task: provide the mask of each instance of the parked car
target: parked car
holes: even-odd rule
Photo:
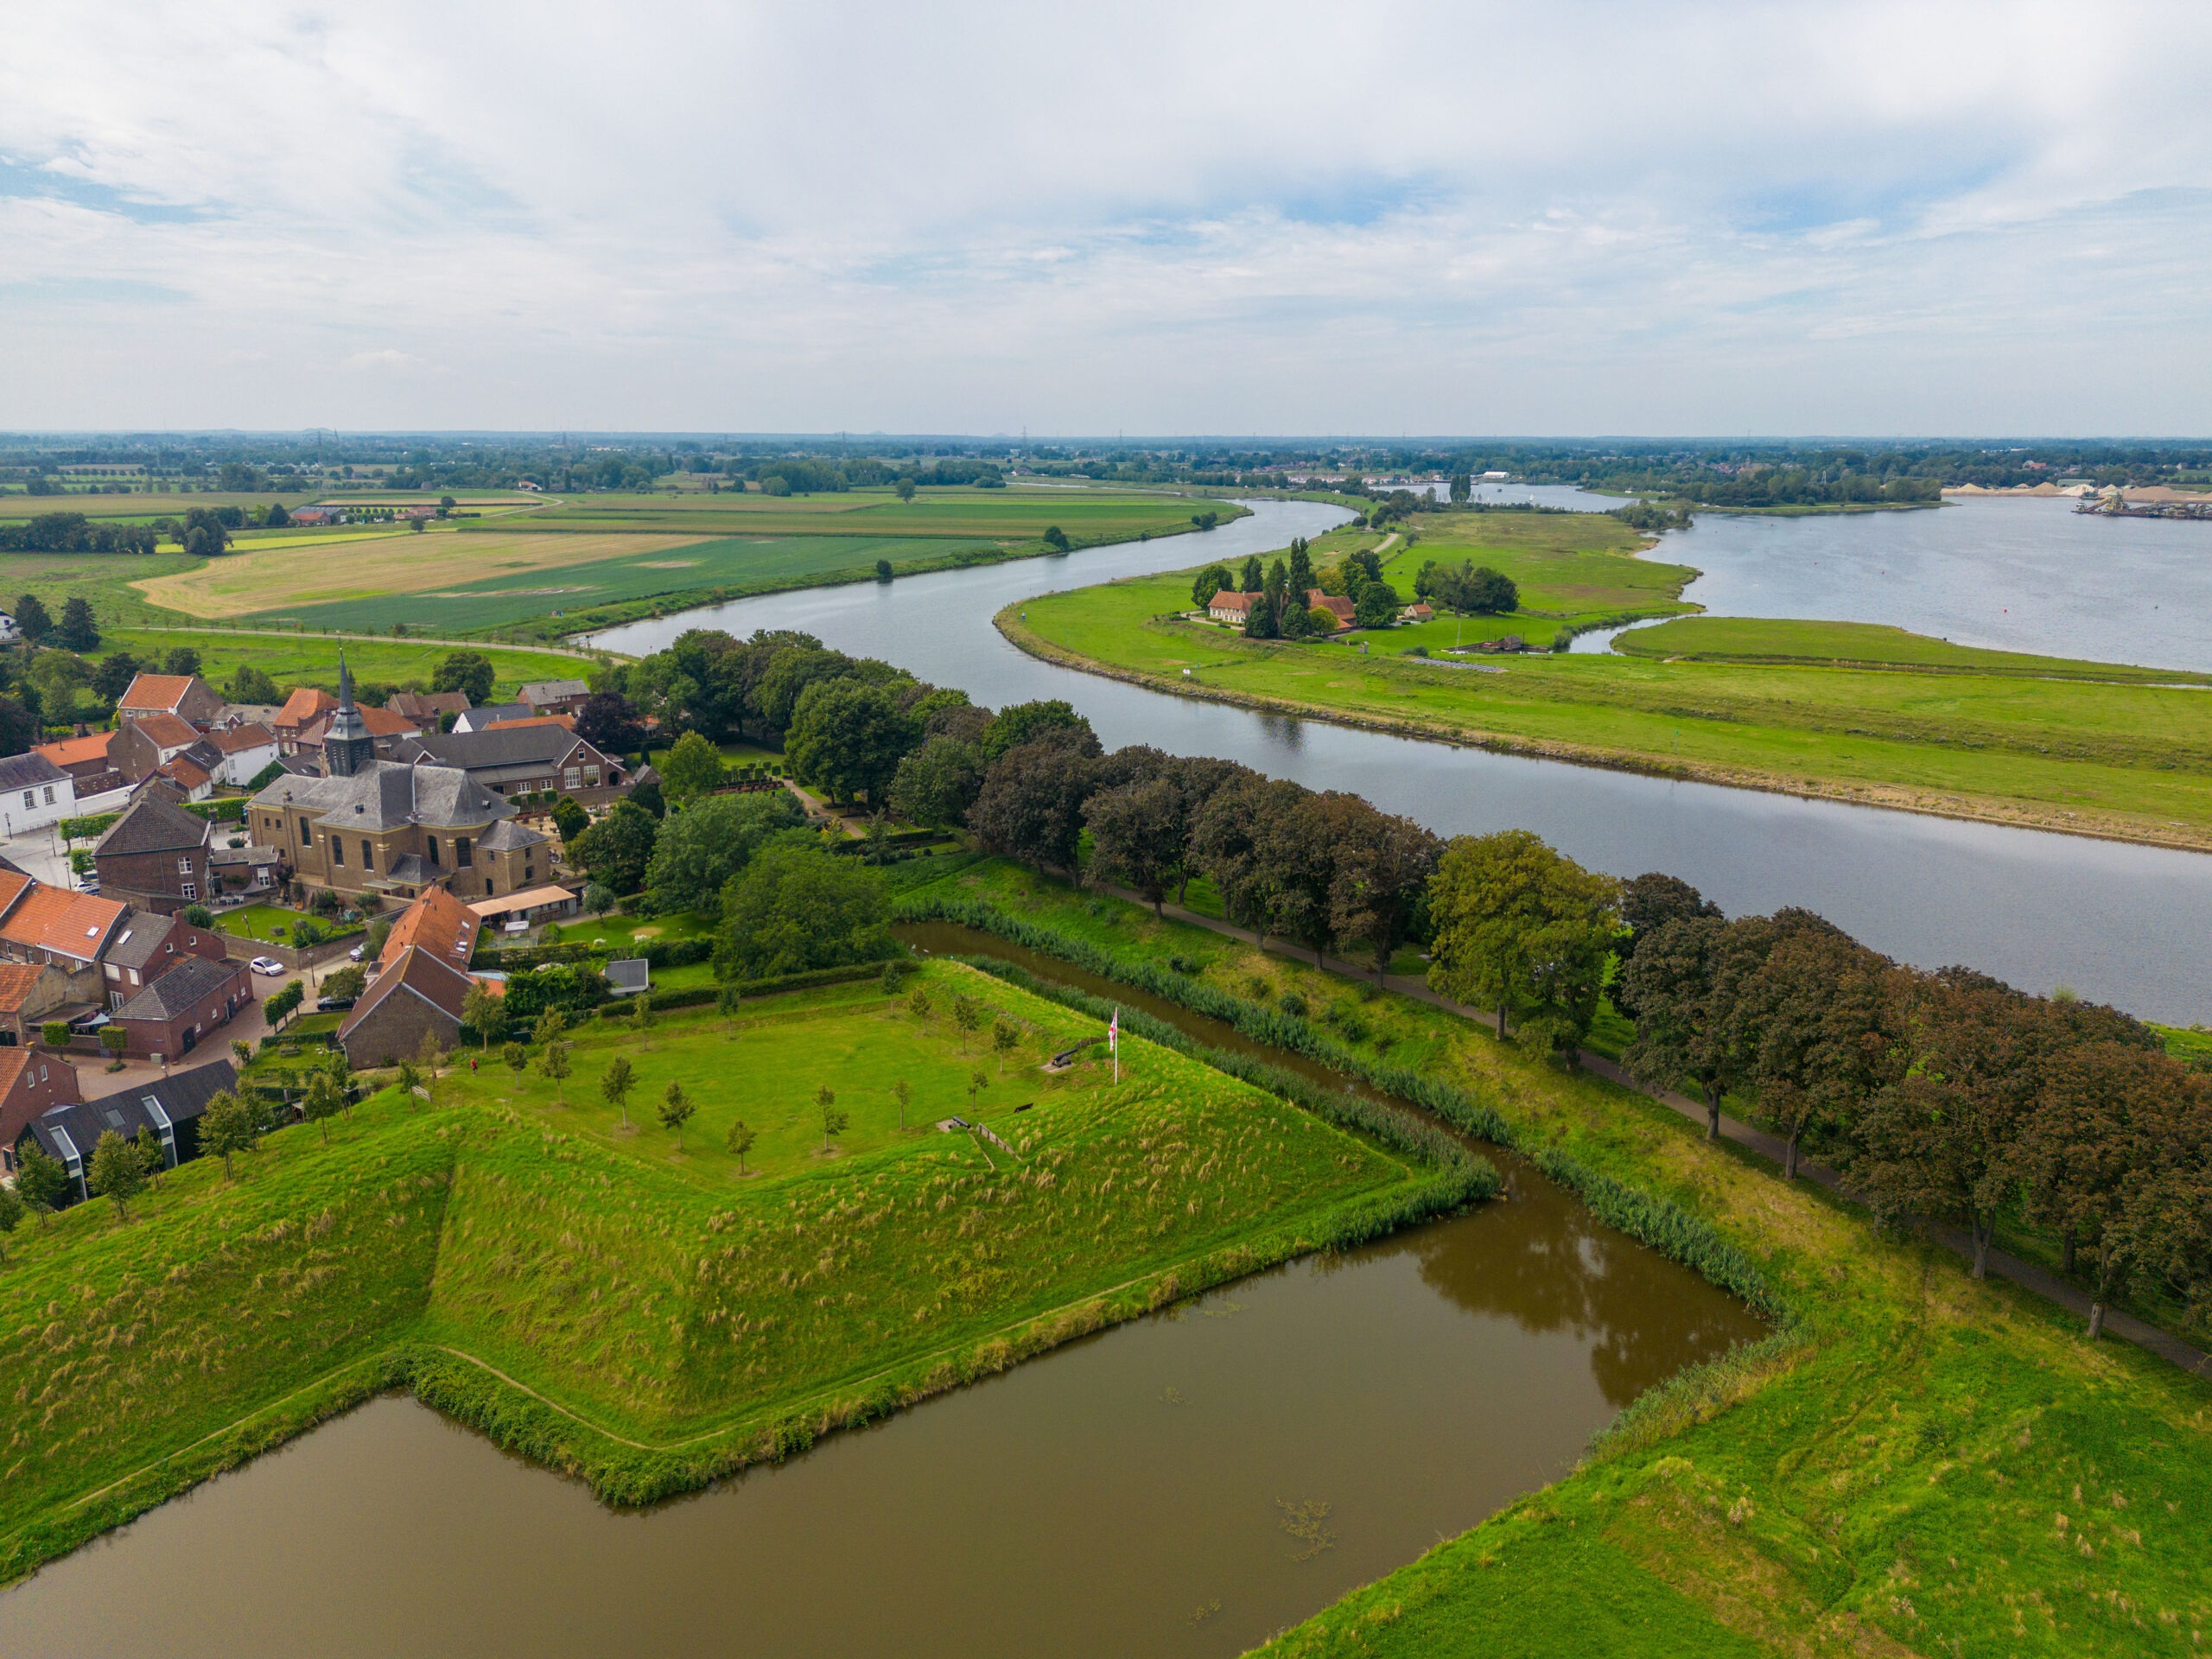
[[[364,959],[365,949],[364,945],[357,944],[347,952],[347,960],[359,963]]]
[[[321,1013],[338,1012],[350,1009],[354,1004],[356,998],[326,995],[319,998],[316,1004],[316,1012]]]
[[[285,972],[284,964],[277,959],[265,956],[254,957],[250,965],[252,972],[258,975],[276,976]]]

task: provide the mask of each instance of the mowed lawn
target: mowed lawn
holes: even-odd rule
[[[307,912],[263,904],[255,904],[217,914],[217,925],[220,930],[235,937],[266,943],[290,944],[292,930],[302,921],[314,920],[328,938],[360,933],[363,928],[310,917]]]
[[[1189,576],[1141,578],[1029,600],[999,618],[1003,632],[1181,689],[1199,687],[1290,709],[1388,720],[1449,737],[1502,739],[1550,753],[1624,760],[1738,782],[1763,782],[1938,807],[1948,801],[2024,821],[2134,832],[2212,829],[2212,701],[2200,690],[2002,674],[1910,672],[1875,667],[1662,661],[1611,654],[1516,655],[1487,660],[1483,669],[1396,656],[1402,630],[1369,637],[1368,656],[1341,642],[1259,642],[1206,626],[1162,619],[1189,607]]]

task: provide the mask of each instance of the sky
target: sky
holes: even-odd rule
[[[437,0],[13,0],[0,67],[0,428],[957,432],[1050,435],[2205,435],[2212,432],[2211,7],[2196,3],[1615,3],[1009,5]]]

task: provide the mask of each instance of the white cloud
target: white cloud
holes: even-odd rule
[[[1014,6],[545,4],[524,16],[474,1],[357,7],[150,0],[120,29],[113,8],[23,0],[0,70],[0,423],[18,426],[181,424],[1220,431],[2204,430],[2212,419],[2202,273],[2212,234],[2212,114],[2190,75],[2212,34],[2202,8],[2152,4],[1852,4],[1128,5],[1070,15]]]

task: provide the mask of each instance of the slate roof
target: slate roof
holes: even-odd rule
[[[25,948],[37,948],[87,963],[96,960],[127,906],[118,901],[34,883],[0,926],[0,938]]]
[[[104,955],[105,963],[124,969],[142,969],[164,954],[162,948],[180,925],[175,918],[133,909],[125,912],[114,943]]]
[[[473,953],[481,924],[479,917],[448,890],[434,887],[420,896],[396,922],[388,934],[378,961],[387,966],[396,963],[407,949],[420,946],[450,963],[465,966]]]
[[[117,706],[121,709],[156,709],[174,712],[189,691],[196,677],[162,675],[141,672],[136,676]]]
[[[521,850],[550,842],[549,837],[515,819],[510,819],[493,825],[478,842],[479,850],[499,852]]]
[[[433,721],[448,714],[458,715],[470,709],[469,699],[464,691],[441,693],[394,693],[386,705],[404,715],[423,721]]]
[[[486,729],[423,736],[401,747],[399,759],[426,758],[438,764],[474,770],[531,764],[544,765],[560,760],[582,741],[571,732],[554,723],[499,724]]]
[[[434,1006],[459,1023],[471,979],[467,973],[437,959],[432,951],[417,947],[406,950],[393,965],[379,974],[346,1015],[337,1033],[340,1044],[375,1010],[393,996],[410,994]]]
[[[283,857],[279,849],[254,842],[244,848],[219,848],[211,849],[209,861],[212,867],[218,868],[249,868],[280,864]]]
[[[518,689],[518,697],[521,702],[536,706],[550,702],[590,696],[589,687],[584,680],[575,678],[564,678],[524,683]]]
[[[30,1127],[47,1154],[60,1160],[65,1151],[55,1129],[66,1133],[77,1153],[87,1164],[102,1133],[111,1130],[130,1140],[143,1126],[161,1128],[145,1103],[150,1096],[173,1125],[201,1117],[216,1094],[234,1090],[238,1080],[235,1067],[227,1058],[172,1073],[165,1077],[137,1084],[102,1098],[54,1107],[34,1121]]]
[[[235,981],[238,968],[227,961],[219,963],[194,955],[185,957],[118,1008],[111,1017],[118,1021],[142,1020],[165,1021],[189,1013],[207,997],[228,988]]]
[[[487,704],[467,711],[467,726],[472,730],[480,730],[490,725],[504,721],[511,721],[534,716],[536,711],[528,705],[520,702],[499,704]]]
[[[415,766],[374,760],[352,776],[320,778],[289,774],[271,781],[252,798],[252,806],[310,810],[329,828],[375,831],[415,823],[432,828],[467,828],[513,816],[515,808],[457,768],[445,766]]]
[[[212,836],[208,822],[182,810],[158,792],[144,794],[122,813],[93,845],[94,856],[187,850],[206,845]]]
[[[40,752],[35,750],[0,759],[0,791],[20,790],[60,781],[70,777],[54,760]]]

